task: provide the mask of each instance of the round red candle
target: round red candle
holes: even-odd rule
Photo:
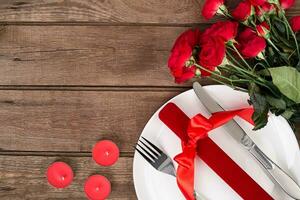
[[[94,176],[90,176],[86,181],[84,186],[84,190],[89,200],[102,200],[106,199],[109,195],[111,191],[111,185],[109,181],[106,177],[99,175],[92,175]]]
[[[103,166],[108,166],[112,165],[118,160],[119,156],[119,149],[117,145],[111,141],[109,140],[101,140],[103,141],[99,141],[94,147],[92,151],[92,156],[96,163]]]
[[[63,162],[54,162],[48,167],[46,175],[49,183],[53,186],[57,188],[64,188],[68,186],[72,182],[73,178],[73,172],[70,166],[67,164]]]

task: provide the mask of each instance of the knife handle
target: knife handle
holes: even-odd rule
[[[272,177],[290,197],[291,197],[298,200],[300,199],[300,188],[298,184],[286,173],[275,163],[266,155],[255,145],[248,151],[264,166],[264,167],[269,173]]]
[[[252,145],[254,146],[250,149],[250,153],[262,164],[265,169],[269,170],[273,169],[273,164],[271,160],[255,145]]]

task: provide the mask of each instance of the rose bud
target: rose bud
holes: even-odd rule
[[[237,20],[242,21],[246,21],[250,16],[252,12],[252,6],[250,2],[248,1],[243,1],[241,2],[240,2],[236,8],[232,11],[232,16]]]
[[[208,20],[215,16],[217,13],[224,14],[223,11],[227,12],[227,9],[224,4],[224,0],[206,0],[203,7],[202,12],[202,16]]]
[[[240,33],[237,39],[238,45],[237,43],[237,47],[238,49],[245,58],[253,58],[257,56],[265,50],[266,46],[266,40],[263,38],[257,35],[252,29],[248,28],[247,28],[242,32]]]
[[[294,16],[296,17],[292,17],[290,20],[290,24],[293,31],[296,32],[300,31],[300,16]]]
[[[287,9],[293,6],[295,2],[295,0],[280,0],[281,7],[284,9]]]
[[[267,39],[271,38],[270,37],[270,26],[265,22],[260,23],[262,24],[256,25],[256,30],[258,35]]]
[[[219,36],[220,37],[225,41],[223,42],[227,42],[234,39],[236,37],[238,30],[238,24],[237,22],[229,21],[219,21],[221,22],[217,22],[205,30],[200,39],[200,43],[203,44],[207,41],[208,41],[208,38],[213,37]]]
[[[266,1],[267,0],[248,0],[251,4],[255,6],[259,6],[263,5]]]
[[[259,7],[257,5],[255,8],[255,12],[257,16],[260,16],[264,14],[265,13],[271,13],[275,11],[275,9],[274,5],[267,2],[264,3],[264,4]]]

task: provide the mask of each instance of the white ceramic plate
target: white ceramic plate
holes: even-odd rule
[[[284,118],[270,115],[268,125],[264,128],[256,132],[252,131],[251,125],[238,118],[236,120],[266,154],[300,183],[300,153],[298,144],[295,135]],[[136,152],[134,157],[133,170],[134,183],[137,195],[139,200],[185,200],[177,186],[175,178],[157,171],[150,165]],[[240,145],[221,127],[212,131],[208,136],[217,144],[245,171],[276,200],[286,200],[291,199],[278,188],[267,176],[261,168],[248,152]],[[196,162],[195,189],[200,193],[205,196],[205,200],[241,200],[242,198],[233,190],[201,160],[197,157]],[[181,152],[181,148],[180,141],[175,134],[164,125],[158,117],[159,109],[151,118],[145,127],[141,135],[149,139],[157,145],[173,158],[176,155]],[[213,86],[206,86],[205,88],[220,105],[227,110],[248,107],[247,99],[249,95],[218,84]],[[192,89],[175,97],[169,101],[174,103],[190,117],[200,113],[209,118],[209,114],[205,108],[196,96]]]

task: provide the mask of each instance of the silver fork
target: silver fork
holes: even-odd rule
[[[170,175],[176,177],[176,172],[172,159],[167,155],[160,149],[155,145],[145,138],[141,137],[143,139],[139,139],[139,140],[135,148],[138,153],[149,163],[156,169],[159,171]],[[196,199],[197,200],[208,200],[201,195],[195,191],[194,190],[194,195]]]

